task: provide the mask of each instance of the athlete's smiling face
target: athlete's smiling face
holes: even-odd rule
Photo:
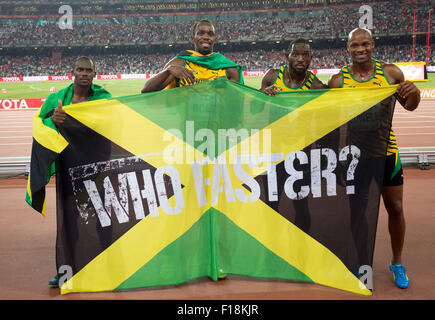
[[[351,56],[353,63],[364,63],[372,60],[372,52],[374,48],[374,41],[371,35],[366,31],[362,29],[359,29],[352,33],[348,41],[347,46],[348,51]]]
[[[209,23],[203,22],[197,25],[195,32],[192,38],[192,42],[194,43],[195,51],[205,55],[212,53],[214,45],[216,42],[216,38],[215,29],[213,25]]]

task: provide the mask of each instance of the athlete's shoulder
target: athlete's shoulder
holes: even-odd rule
[[[177,56],[173,57],[171,60],[170,59],[167,63],[164,68],[166,68],[173,65],[182,66],[184,66],[185,60]]]
[[[62,95],[58,93],[61,91],[59,91],[57,92],[51,93],[46,99],[43,104],[44,106],[53,105],[55,107],[57,107],[57,103],[59,99]],[[63,88],[62,90],[64,90]]]
[[[112,97],[111,93],[106,90],[103,86],[96,84],[93,83],[91,86],[92,92],[93,92],[93,96],[98,99],[105,99],[110,98]]]
[[[262,79],[261,89],[263,89],[273,84],[275,81],[278,75],[279,71],[280,70],[275,68],[271,68],[267,70]]]
[[[275,68],[271,68],[267,70],[263,77],[261,82],[261,86],[259,90],[263,91],[267,88],[273,86],[275,83],[279,73],[279,69]]]
[[[313,83],[311,87],[311,89],[326,89],[329,87],[325,84],[313,73],[314,76]]]
[[[280,69],[275,68],[271,68],[267,70],[263,77],[263,80],[271,80],[275,81],[275,80],[277,76],[280,71]]]
[[[280,72],[280,68],[271,68],[267,70],[264,76],[264,77],[269,76],[271,76],[276,77],[279,72]]]
[[[74,83],[71,83],[66,87],[56,92],[51,93],[46,99],[42,105],[40,109],[40,112],[39,117],[44,118],[49,114],[50,117],[51,115],[49,112],[58,107],[58,102],[59,100],[63,101],[64,98],[69,90],[73,90]]]
[[[240,82],[241,78],[240,80],[241,75],[239,74],[239,70],[235,67],[230,67],[226,69],[226,73],[227,79],[232,80],[236,82]]]
[[[63,100],[63,98],[67,93],[69,90],[73,90],[74,84],[75,83],[72,83],[70,84],[64,88],[52,93],[46,98],[46,102],[49,103],[55,102],[54,103],[57,108],[58,104],[58,99]]]
[[[332,75],[328,81],[328,88],[340,88],[342,87],[343,77],[342,79],[342,74],[341,70],[337,73]]]
[[[383,66],[384,73],[388,80],[391,84],[398,84],[404,81],[404,76],[402,70],[396,65],[392,63],[382,63],[382,68]]]

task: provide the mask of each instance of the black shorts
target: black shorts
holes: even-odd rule
[[[400,157],[398,153],[397,153],[390,155],[386,156],[385,168],[384,171],[383,186],[398,186],[403,185],[403,172]],[[396,158],[397,156],[397,160],[396,162]]]

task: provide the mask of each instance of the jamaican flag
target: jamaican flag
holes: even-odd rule
[[[50,118],[44,119],[40,117],[41,108],[32,118],[33,136],[30,169],[26,192],[25,201],[36,210],[44,215],[45,215],[45,186],[49,181],[51,176],[55,173],[54,162],[60,153],[64,150],[68,143],[61,134],[57,131],[56,127]]]
[[[29,176],[25,199],[28,204],[45,216],[45,185],[49,182],[50,178],[56,171],[54,163],[60,153],[64,150],[68,143],[58,131],[51,118],[53,114],[54,109],[58,107],[59,101],[64,105],[71,104],[73,93],[74,84],[73,83],[55,93],[50,94],[44,103],[38,111],[33,117],[33,134],[31,163]],[[88,101],[98,100],[104,98],[110,98],[111,94],[102,87],[93,83],[91,86],[91,94],[88,99]]]
[[[67,119],[59,131],[68,144],[56,160],[57,221],[58,225],[56,255],[62,293],[117,290],[179,284],[202,277],[209,277],[216,281],[221,274],[305,281],[366,295],[372,294],[369,273],[372,264],[385,156],[393,112],[395,87],[318,90],[290,92],[271,97],[255,89],[223,79],[195,85],[139,95],[126,96],[66,106]]]

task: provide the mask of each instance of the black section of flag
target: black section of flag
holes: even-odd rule
[[[57,202],[57,264],[58,268],[63,265],[71,266],[74,274],[82,268],[139,222],[142,218],[138,219],[133,208],[133,199],[130,193],[125,193],[127,200],[123,204],[120,193],[120,175],[132,175],[142,189],[145,182],[141,171],[149,171],[151,178],[157,169],[74,119],[68,115],[60,131],[69,143],[68,147],[60,154],[56,162],[57,170],[56,180]],[[108,194],[121,204],[129,209],[122,213],[126,220],[120,221],[111,205],[108,213],[105,209],[105,202]],[[169,199],[173,194],[172,186],[168,176],[164,174],[164,182]],[[93,200],[95,198],[101,200],[103,216],[107,220],[101,220],[97,213],[97,206]],[[147,216],[149,212],[147,201],[139,199],[143,205],[143,217]],[[91,185],[97,191],[92,199],[89,189]],[[153,190],[156,190],[154,179],[152,179]],[[157,194],[155,196],[159,207]],[[111,195],[108,191],[112,190]]]
[[[54,162],[58,155],[57,153],[51,150],[46,148],[40,144],[33,138],[33,142],[32,146],[30,168],[30,190],[32,198],[31,206],[39,212],[41,212],[44,204],[45,196],[45,187],[47,183],[48,179],[49,169],[52,163]]]
[[[381,192],[385,161],[385,157],[395,100],[390,98],[378,104],[356,118],[328,134],[302,150],[309,160],[305,163],[301,163],[297,156],[292,164],[295,170],[303,173],[303,178],[296,181],[293,186],[294,192],[299,193],[303,187],[311,189],[308,195],[298,200],[293,200],[286,194],[284,186],[290,176],[285,167],[285,161],[278,164],[276,170],[277,201],[270,201],[268,181],[268,177],[265,173],[256,177],[260,185],[260,199],[285,218],[333,252],[352,272],[357,273],[361,265],[372,265],[379,207],[379,200]],[[312,183],[313,170],[312,165],[312,156],[317,152],[321,154],[320,171],[325,170],[330,159],[321,153],[326,149],[331,149],[337,157],[336,166],[334,170],[336,195],[328,195],[328,183],[324,177],[321,178],[321,196],[313,196]],[[340,152],[352,145],[357,147],[362,152],[354,172],[354,180],[348,180],[348,171],[353,158],[349,153],[344,161],[339,161]],[[355,194],[348,194],[348,188],[352,184]]]

